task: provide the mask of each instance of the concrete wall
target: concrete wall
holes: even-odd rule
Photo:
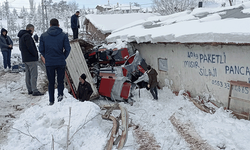
[[[192,97],[200,96],[208,94],[218,102],[222,102],[227,107],[229,90],[230,85],[227,81],[236,80],[250,82],[250,46],[224,45],[215,46],[209,45],[196,45],[174,44],[135,44],[135,46],[139,51],[143,58],[145,58],[147,63],[157,70],[158,74],[158,80],[161,86],[165,86],[165,80],[167,79],[173,83],[171,86],[172,90],[177,91],[185,89],[191,92]],[[233,87],[232,96],[246,99],[250,101],[250,89],[245,87],[238,87]],[[242,102],[238,100],[231,100],[231,109],[249,112],[250,107],[250,103]],[[167,59],[168,71],[159,71],[158,66],[158,58],[162,58]]]

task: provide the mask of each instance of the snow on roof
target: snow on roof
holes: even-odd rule
[[[144,20],[148,18],[157,15],[150,13],[129,13],[127,14],[112,14],[98,15],[94,14],[86,15],[86,19],[87,19],[98,29],[103,33],[106,34],[106,33],[110,33],[114,30],[120,28],[125,25],[132,22],[139,20]]]
[[[112,6],[108,5],[97,5],[97,7],[101,7],[105,9],[112,9]]]
[[[210,8],[197,8],[192,11],[191,10],[170,15],[166,16],[156,16],[148,18],[145,21],[141,20],[141,22],[137,21],[126,25],[118,29],[113,31],[111,35],[107,37],[107,42],[114,42],[118,39],[123,41],[132,42],[134,41],[138,43],[149,42],[153,43],[162,42],[171,42],[190,43],[194,43],[198,42],[202,43],[207,42],[238,43],[250,43],[250,32],[249,28],[250,20],[250,2],[249,2],[230,7]]]

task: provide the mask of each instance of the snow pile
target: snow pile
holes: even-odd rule
[[[8,136],[8,144],[2,147],[1,149],[7,149],[5,150],[14,149],[50,149],[52,144],[52,135],[55,141],[54,145],[55,149],[60,150],[64,150],[66,145],[67,131],[67,127],[69,120],[69,107],[71,107],[70,136],[69,134],[71,145],[70,143],[69,149],[93,149],[94,145],[95,149],[102,149],[106,142],[106,138],[107,134],[103,132],[99,125],[101,120],[99,113],[100,113],[100,108],[95,104],[91,102],[85,102],[83,103],[76,100],[70,95],[66,94],[64,100],[60,103],[56,103],[52,106],[47,105],[48,94],[47,94],[41,98],[46,100],[42,102],[38,105],[36,105],[28,109],[21,115],[19,119],[15,121],[13,127],[10,132]],[[98,144],[95,144],[98,140]],[[67,93],[65,90],[64,93]]]
[[[148,90],[141,90],[141,98],[136,97],[136,102],[133,107],[127,109],[130,111],[135,113],[135,115],[131,114],[131,118],[133,118],[133,122],[140,125],[145,130],[151,133],[154,133],[154,135],[162,149],[189,149],[187,145],[182,136],[181,138],[171,123],[169,119],[174,113],[184,123],[189,123],[193,125],[196,131],[208,144],[212,145],[215,149],[219,147],[225,147],[226,150],[237,149],[246,150],[249,148],[250,144],[249,142],[247,142],[250,135],[250,122],[245,120],[239,120],[232,116],[231,112],[227,112],[222,108],[217,109],[215,114],[209,114],[204,112],[200,110],[191,102],[186,98],[180,94],[176,96],[167,88],[162,89],[164,90],[159,90],[159,101],[154,101],[150,99],[151,96]]]
[[[130,118],[130,123],[137,126],[139,128],[129,127],[128,140],[124,148],[126,150],[145,148],[145,146],[158,147],[162,149],[190,149],[184,138],[179,135],[169,119],[173,114],[185,124],[191,124],[199,135],[210,145],[215,148],[224,147],[228,150],[235,149],[247,150],[250,146],[248,139],[250,132],[250,122],[245,120],[240,120],[233,118],[230,112],[226,112],[221,108],[214,114],[208,114],[195,107],[187,98],[180,94],[176,97],[169,88],[165,88],[159,91],[159,101],[152,100],[150,92],[145,89],[140,90],[141,97],[139,97],[139,90],[134,91],[134,98],[136,101],[133,106],[121,103],[120,104],[128,109]],[[14,123],[13,127],[8,135],[8,143],[1,145],[1,150],[18,149],[50,149],[52,144],[52,134],[55,141],[54,146],[56,150],[65,149],[66,144],[67,128],[69,117],[69,107],[72,107],[71,118],[70,138],[71,143],[69,149],[84,149],[88,150],[104,148],[110,135],[107,136],[112,126],[112,122],[101,119],[100,114],[104,114],[105,111],[101,111],[99,107],[95,103],[100,105],[113,103],[100,100],[94,102],[79,102],[65,91],[64,101],[56,103],[52,106],[48,106],[48,94],[44,95],[40,103],[26,110]],[[114,111],[112,116],[117,116],[121,111]],[[142,141],[148,141],[145,139],[152,139],[149,143]]]
[[[112,14],[98,15],[92,14],[84,16],[99,30],[103,33],[110,33],[114,30],[123,26],[131,22],[138,21],[136,20],[143,19],[147,19],[148,17],[155,16],[154,14],[150,13],[131,13],[127,14]]]
[[[209,114],[199,111],[191,111],[185,107],[176,112],[176,117],[186,123],[191,123],[202,138],[204,140],[212,146],[214,147],[223,148],[223,147],[227,150],[237,149],[242,150],[246,150],[249,148],[250,144],[248,141],[250,134],[249,130],[250,126],[250,122],[246,120],[241,120],[235,119],[233,118],[231,113],[225,111],[222,107],[218,109],[215,113],[216,114]]]
[[[112,34],[107,37],[107,42],[113,42],[120,38],[123,41],[131,42],[135,41],[138,43],[149,42],[153,43],[162,42],[179,42],[184,43],[207,42],[220,42],[227,43],[231,42],[236,43],[249,43],[250,33],[248,29],[248,24],[250,24],[250,17],[249,13],[250,5],[250,1],[245,3],[229,7],[211,8],[197,8],[192,11],[187,11],[174,14],[166,16],[156,16],[150,17],[143,22],[142,20],[134,22],[113,31]]]

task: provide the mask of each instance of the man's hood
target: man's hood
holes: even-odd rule
[[[48,34],[52,36],[56,36],[62,33],[62,29],[56,26],[51,26],[47,31]]]
[[[2,28],[1,31],[1,35],[3,35],[3,32],[6,32],[6,36],[8,32],[6,29]]]
[[[25,34],[27,33],[31,35],[32,35],[30,29],[29,31],[25,30],[20,30],[17,36],[20,38],[21,37]]]

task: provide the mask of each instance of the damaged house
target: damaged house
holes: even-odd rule
[[[146,62],[158,71],[158,79],[160,86],[168,86],[174,91],[186,90],[190,92],[192,97],[198,96],[205,101],[210,101],[219,106],[239,112],[249,119],[250,107],[250,52],[250,33],[249,29],[250,19],[250,2],[237,5],[236,6],[216,8],[197,8],[193,10],[186,11],[166,16],[156,16],[148,18],[144,21],[140,22],[135,22],[114,31],[107,38],[107,42],[114,42],[118,39],[129,42],[134,45]]]
[[[149,17],[155,16],[155,14],[149,13],[130,13],[128,14],[104,14],[100,15],[92,14],[86,15],[85,18],[84,24],[86,27],[86,31],[89,36],[89,38],[95,41],[100,41],[98,42],[104,41],[107,36],[111,34],[111,32],[115,30],[132,22],[137,21],[142,21],[148,18]]]

